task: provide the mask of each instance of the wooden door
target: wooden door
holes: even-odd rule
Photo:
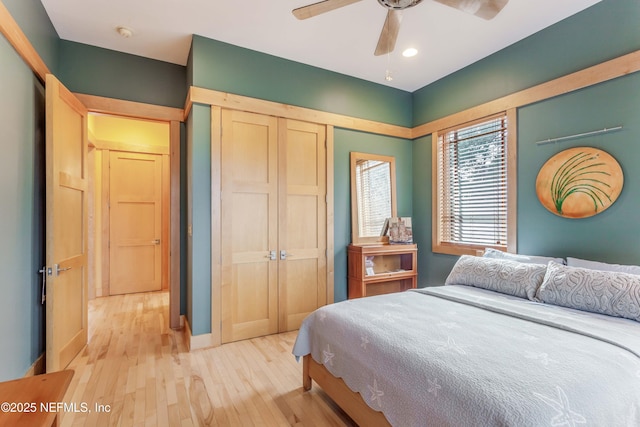
[[[162,155],[110,151],[109,174],[110,238],[109,242],[110,266],[110,295],[154,291],[160,290],[162,285],[162,256],[161,245],[162,223]]]
[[[64,369],[87,343],[87,247],[87,188],[87,109],[53,75],[46,75],[46,262],[48,272],[46,286],[46,371],[51,372]]]
[[[277,118],[236,111],[224,110],[222,115],[221,172],[221,246],[222,250],[221,271],[221,334],[222,342],[229,342],[278,332],[277,252],[278,198]]]
[[[326,127],[321,125],[284,119],[279,120],[279,248],[282,254],[279,266],[279,296],[280,306],[279,331],[283,332],[298,329],[303,319],[314,310],[327,303],[326,223]]]

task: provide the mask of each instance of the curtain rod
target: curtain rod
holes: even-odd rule
[[[562,141],[569,139],[571,139],[600,134],[612,132],[622,129],[623,127],[622,125],[618,126],[582,133],[561,137],[556,138],[552,138],[545,140],[535,142],[538,145],[540,145]]]

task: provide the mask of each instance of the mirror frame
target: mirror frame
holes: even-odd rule
[[[390,163],[391,209],[391,217],[397,217],[396,194],[396,184],[395,161],[395,157],[391,156],[373,154],[369,153],[355,152],[350,152],[350,158],[351,180],[351,204],[352,226],[352,243],[356,245],[377,244],[388,244],[388,236],[383,236],[363,237],[359,235],[359,221],[356,182],[356,165],[357,161],[362,159],[367,160],[376,160]]]

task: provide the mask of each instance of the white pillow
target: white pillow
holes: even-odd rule
[[[541,256],[524,255],[520,254],[514,254],[505,252],[492,248],[486,248],[483,257],[489,258],[500,259],[505,259],[524,263],[541,264],[548,264],[548,262],[553,261],[561,264],[565,264],[564,259],[551,257]]]
[[[486,289],[523,298],[534,300],[536,291],[543,281],[547,266],[543,265],[530,263],[521,263],[516,261],[501,259],[496,259],[464,255],[459,258],[446,280],[444,285],[464,285]]]
[[[554,262],[550,262],[543,282],[536,294],[537,299],[542,302],[570,308],[640,321],[640,276],[621,272],[601,271],[583,268],[565,266]]]
[[[576,267],[589,269],[601,271],[620,272],[631,274],[640,275],[640,266],[630,265],[611,264],[600,262],[581,259],[568,257],[567,260],[567,265],[572,267]]]

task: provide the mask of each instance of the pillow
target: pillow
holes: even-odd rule
[[[570,308],[640,321],[640,276],[620,272],[600,271],[577,267],[570,267],[551,262],[547,267],[547,272],[536,296],[542,302]]]
[[[496,259],[464,255],[459,258],[445,282],[445,285],[464,285],[482,288],[519,297],[534,300],[536,291],[542,282],[546,271],[546,265],[521,263],[516,261],[501,259]]]
[[[611,264],[568,257],[567,260],[567,265],[573,267],[577,267],[601,271],[620,272],[631,274],[640,275],[640,266],[630,265]]]
[[[486,248],[483,257],[489,258],[500,259],[504,259],[516,261],[524,263],[543,264],[547,265],[549,261],[553,261],[557,262],[561,264],[566,264],[562,258],[558,258],[542,256],[535,256],[518,254],[514,254],[505,252],[492,248]]]

